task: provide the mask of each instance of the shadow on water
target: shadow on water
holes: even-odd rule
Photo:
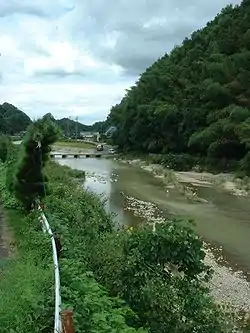
[[[146,212],[155,209],[155,212],[150,212],[151,216],[160,210],[163,216],[176,215],[194,219],[196,223],[196,232],[212,245],[218,245],[223,247],[225,257],[231,262],[235,263],[246,272],[250,272],[250,201],[243,197],[236,197],[224,192],[218,188],[202,187],[196,187],[191,184],[187,184],[197,192],[198,196],[209,201],[206,203],[196,202],[189,200],[176,189],[172,188],[168,189],[164,187],[161,181],[140,168],[122,163],[120,164],[113,160],[109,159],[60,159],[58,162],[73,168],[86,171],[86,179],[84,187],[98,194],[106,197],[106,210],[116,214],[115,220],[118,225],[124,224],[128,226],[132,226],[142,222],[147,218]],[[134,203],[131,205],[131,198],[134,198]]]

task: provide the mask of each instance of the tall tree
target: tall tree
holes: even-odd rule
[[[107,120],[107,124],[116,126],[117,130],[114,136],[114,142],[122,151],[134,150],[146,153],[155,153],[188,154],[195,158],[199,158],[209,164],[211,160],[221,160],[234,161],[247,172],[250,168],[247,164],[249,149],[250,97],[250,46],[249,42],[250,30],[250,1],[244,0],[242,4],[234,7],[230,5],[223,9],[219,15],[204,28],[193,33],[190,38],[186,38],[181,45],[174,48],[170,54],[164,56],[158,60],[143,73],[136,84],[128,90],[121,102],[112,108]]]
[[[58,138],[59,130],[53,121],[47,117],[36,121],[30,126],[22,144],[22,150],[16,167],[16,171],[13,178],[13,189],[16,196],[19,199],[26,209],[30,209],[33,202],[36,197],[44,197],[46,193],[46,185],[47,179],[43,171],[44,166],[49,157],[50,147]]]

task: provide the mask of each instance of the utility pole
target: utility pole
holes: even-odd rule
[[[69,125],[69,139],[71,136],[71,116],[69,116],[69,123],[68,121]]]
[[[78,115],[76,118],[76,141],[78,137]]]

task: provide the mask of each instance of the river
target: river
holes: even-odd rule
[[[106,209],[115,214],[115,221],[120,225],[133,226],[146,220],[150,220],[175,215],[194,219],[196,224],[196,232],[203,237],[203,239],[213,245],[222,246],[224,255],[236,266],[243,270],[247,275],[250,271],[250,201],[244,197],[237,197],[217,188],[205,187],[199,186],[196,189],[200,197],[206,199],[208,203],[195,202],[189,200],[175,188],[166,189],[163,185],[161,180],[156,178],[151,174],[140,167],[118,162],[112,159],[97,159],[93,158],[79,159],[68,158],[70,159],[58,159],[58,163],[77,169],[86,171],[86,179],[84,183],[84,187],[106,198]]]

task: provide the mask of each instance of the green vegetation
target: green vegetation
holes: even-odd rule
[[[195,328],[197,332],[231,332],[230,320],[213,302],[208,292],[204,286],[205,280],[209,279],[210,271],[203,263],[204,254],[201,241],[186,222],[177,220],[169,221],[165,224],[157,227],[154,234],[151,227],[147,226],[133,230],[117,231],[111,219],[104,211],[102,206],[96,197],[75,186],[75,181],[67,176],[62,168],[51,162],[46,173],[50,174],[51,190],[50,195],[46,197],[47,216],[57,234],[60,234],[63,247],[62,258],[60,262],[62,272],[69,269],[71,273],[66,273],[67,280],[63,272],[62,279],[64,288],[62,296],[65,301],[74,308],[77,327],[85,324],[87,319],[84,306],[86,298],[77,296],[77,290],[82,290],[79,274],[83,271],[82,284],[87,276],[93,278],[109,292],[110,297],[120,297],[129,305],[133,312],[123,309],[123,313],[128,323],[135,328],[143,326],[151,332],[193,332]],[[165,269],[165,264],[177,265],[179,273],[175,275]],[[107,313],[101,317],[107,319]]]
[[[69,147],[78,148],[87,149],[91,149],[95,148],[95,144],[87,142],[82,142],[74,140],[69,140],[71,141],[59,141],[55,142],[54,146],[59,147]]]
[[[30,118],[22,111],[16,107],[9,103],[5,102],[0,107],[0,134],[4,134],[12,136],[12,140],[20,140],[23,136],[28,127],[32,122]],[[76,127],[78,133],[83,132],[103,132],[105,122],[97,122],[92,125],[85,125],[72,119],[66,118],[59,119],[55,119],[52,114],[48,113],[44,117],[54,122],[60,129],[64,136],[75,137],[76,133]]]
[[[46,160],[48,149],[47,143],[52,141],[55,132],[51,131],[51,121],[42,119],[36,122],[31,126],[24,141],[24,148],[21,152],[19,158],[14,157],[18,150],[11,143],[7,146],[9,158],[5,162],[0,164],[0,186],[1,200],[9,217],[10,224],[14,229],[17,248],[14,259],[5,267],[0,280],[0,307],[1,313],[0,320],[1,332],[26,333],[37,332],[51,332],[53,327],[54,301],[54,290],[52,257],[50,237],[42,233],[38,220],[38,215],[34,212],[23,214],[22,205],[26,209],[27,193],[21,189],[17,191],[12,185],[13,181],[11,175],[15,178],[18,172],[31,164],[27,157],[27,152],[32,152],[31,156],[36,154],[33,149],[38,137],[44,144],[43,152]],[[61,285],[63,302],[73,306],[75,317],[76,332],[126,332],[131,333],[136,332],[147,333],[142,329],[138,329],[128,326],[127,321],[137,317],[121,299],[109,297],[107,290],[97,282],[82,260],[77,261],[77,257],[73,257],[74,248],[71,244],[71,231],[66,227],[65,218],[60,222],[55,215],[48,213],[52,227],[55,222],[59,222],[61,230],[61,236],[64,243],[65,255],[60,264],[62,275]],[[82,177],[84,173],[51,163],[46,168],[49,183],[47,199],[53,198],[54,190],[64,192],[64,181],[68,180]],[[86,202],[79,203],[85,206],[85,214],[92,208],[97,208],[92,212],[99,223],[105,216],[105,212],[99,201],[90,195],[86,195]],[[43,172],[39,163],[33,163],[32,168],[35,176],[31,178],[37,183],[36,179]],[[76,179],[70,183],[73,189],[78,187]],[[94,199],[95,204],[90,207],[90,202]],[[61,205],[67,205],[66,201],[62,201]],[[111,223],[110,219],[106,217],[107,222]],[[15,193],[18,200],[13,197]],[[34,200],[36,192],[33,193]]]
[[[73,137],[75,137],[76,133],[76,129],[77,130],[79,134],[81,131],[86,132],[84,131],[89,131],[91,130],[91,126],[85,125],[74,120],[73,119],[65,118],[60,119],[56,120],[51,113],[49,113],[45,115],[44,118],[47,118],[51,120],[60,128],[62,133],[66,136]]]
[[[15,333],[48,332],[53,325],[53,263],[51,253],[50,239],[41,232],[41,227],[38,223],[37,215],[34,213],[24,216],[18,203],[7,189],[6,182],[8,169],[6,164],[0,163],[0,186],[1,202],[4,206],[10,228],[12,229],[15,240],[15,251],[11,258],[0,273],[0,321],[1,333],[7,333],[11,332]]]
[[[0,135],[0,161],[3,162],[7,161],[8,157],[8,150],[9,152],[8,148],[10,144],[10,141],[9,137],[2,135]]]
[[[50,145],[57,141],[59,130],[53,122],[44,118],[37,121],[32,124],[24,138],[22,146],[23,150],[20,155],[13,178],[13,182],[12,186],[15,196],[21,201],[25,208],[29,210],[34,202],[34,199],[38,197],[43,198],[46,194],[46,185],[47,179],[43,173],[44,166],[49,157]]]
[[[82,132],[103,132],[105,122],[97,122],[92,125],[85,125],[75,120],[67,118],[64,118],[56,120],[53,116],[53,115],[49,113],[44,116],[44,117],[48,117],[50,119],[55,122],[55,124],[59,127],[62,132],[64,136],[69,137],[75,138],[76,136],[76,130],[78,134],[78,137],[76,138],[80,138],[79,133]]]
[[[190,168],[198,164],[202,165],[211,170],[242,170],[245,174],[250,174],[250,95],[249,87],[250,74],[250,45],[249,41],[250,35],[249,23],[250,19],[250,0],[244,0],[238,7],[227,6],[213,21],[208,23],[206,27],[193,33],[191,37],[184,40],[181,46],[175,47],[169,55],[167,54],[157,61],[142,74],[136,85],[130,88],[120,104],[113,107],[107,120],[107,124],[116,126],[117,130],[114,135],[114,141],[122,151],[132,151],[148,153],[161,154],[162,162],[167,165],[171,162],[171,166],[179,169]]]
[[[17,133],[19,133],[26,130],[28,126],[32,123],[31,122],[30,118],[23,112],[11,104],[7,103],[3,103],[0,107],[0,133],[4,134],[13,135]]]
[[[33,123],[27,134],[19,157],[15,158],[14,152],[19,151],[11,143],[7,146],[8,152],[8,159],[0,165],[0,194],[14,229],[17,242],[17,250],[14,259],[5,267],[0,280],[0,327],[3,332],[25,333],[38,332],[50,333],[53,326],[53,270],[50,237],[42,233],[37,213],[30,211],[23,215],[23,207],[27,208],[27,193],[20,187],[12,187],[14,175],[14,184],[19,173],[32,165],[26,154],[31,153],[37,163],[32,164],[34,182],[40,184],[42,174],[46,174],[47,186],[45,201],[45,212],[53,231],[60,236],[62,251],[59,262],[61,274],[61,292],[63,307],[73,307],[76,333],[115,332],[163,333],[167,332],[186,333],[192,332],[209,333],[232,332],[233,318],[232,313],[228,314],[213,302],[206,285],[212,273],[204,263],[204,252],[201,241],[195,234],[189,222],[178,220],[167,220],[165,224],[157,225],[154,233],[149,225],[119,231],[111,218],[105,211],[103,205],[97,197],[82,188],[79,178],[83,176],[82,172],[73,171],[48,160],[43,170],[34,150],[34,144],[39,137],[44,146],[44,155],[45,162],[49,149],[49,143],[53,142],[56,132],[47,118]],[[36,198],[37,190],[30,193]],[[45,192],[40,192],[41,198]]]

